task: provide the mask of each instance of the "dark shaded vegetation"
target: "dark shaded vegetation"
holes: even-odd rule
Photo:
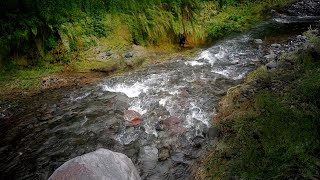
[[[286,64],[281,68],[274,72],[256,76],[256,79],[250,82],[248,86],[240,86],[241,90],[236,93],[230,93],[228,99],[232,99],[233,105],[222,107],[221,112],[226,112],[217,123],[223,134],[218,145],[206,165],[207,178],[216,179],[319,179],[320,175],[320,96],[320,57],[315,55],[320,53],[320,38],[312,37],[312,41],[317,43],[317,48],[312,47],[283,57],[280,63]],[[247,94],[247,98],[243,99],[243,94]]]

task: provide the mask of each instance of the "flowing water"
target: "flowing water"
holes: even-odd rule
[[[76,89],[65,89],[57,90],[36,96],[24,106],[20,107],[18,114],[14,115],[12,119],[1,121],[0,173],[1,179],[47,179],[55,169],[69,159],[100,148],[104,148],[123,153],[130,157],[140,172],[143,179],[186,179],[190,178],[189,168],[194,159],[200,156],[206,144],[213,143],[212,139],[217,135],[216,129],[212,126],[212,120],[216,112],[216,107],[220,97],[231,87],[239,83],[246,74],[255,67],[253,62],[265,55],[252,40],[257,37],[264,38],[275,36],[282,36],[296,28],[296,32],[303,31],[301,27],[308,27],[308,25],[298,26],[296,24],[292,26],[276,18],[276,21],[264,23],[248,33],[224,40],[209,48],[200,52],[197,57],[189,60],[174,60],[164,63],[151,66],[143,70],[118,77],[108,78],[96,84]],[[134,126],[125,122],[123,115],[126,109],[137,111],[144,116],[141,124]]]

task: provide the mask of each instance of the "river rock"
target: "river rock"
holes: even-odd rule
[[[105,179],[112,180],[126,179],[129,180],[139,180],[141,179],[134,165],[130,159],[126,155],[119,153],[113,152],[109,150],[105,149],[99,149],[99,150],[74,158],[68,161],[58,168],[49,178],[49,180],[107,180]]]
[[[192,140],[195,147],[200,148],[205,142],[205,138],[200,136],[197,136]]]
[[[124,119],[128,122],[133,125],[137,125],[141,123],[142,119],[142,115],[137,112],[133,110],[125,110],[124,113]]]
[[[274,61],[272,61],[266,64],[267,69],[272,69],[277,68],[277,63]]]
[[[158,156],[158,159],[161,161],[167,160],[170,156],[170,154],[169,149],[163,148],[165,149],[161,149]]]
[[[276,59],[276,54],[270,53],[272,54],[269,54],[265,56],[264,57],[268,60],[272,60]]]
[[[171,135],[178,135],[184,133],[186,131],[185,127],[184,127],[181,119],[177,117],[173,116],[170,117],[166,119],[167,120],[162,121],[163,127],[164,129],[169,131]]]
[[[281,45],[279,44],[272,44],[271,47],[274,48],[278,48],[276,49],[281,48]]]
[[[208,130],[208,134],[207,135],[209,139],[213,139],[217,137],[219,137],[220,131],[218,128],[214,127],[210,127]]]
[[[145,146],[141,148],[140,149],[139,159],[142,165],[142,166],[141,170],[147,172],[145,173],[150,172],[156,167],[158,160],[158,149],[152,146]]]
[[[255,39],[254,42],[256,44],[263,44],[263,43],[262,39]]]

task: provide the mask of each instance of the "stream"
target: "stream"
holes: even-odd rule
[[[308,28],[310,24],[310,18],[305,21],[301,18],[292,19],[276,18],[257,26],[248,32],[222,40],[211,47],[200,52],[196,57],[186,60],[178,59],[155,65],[150,66],[142,70],[126,74],[122,76],[107,78],[95,84],[78,88],[53,90],[34,97],[24,105],[19,107],[19,112],[10,119],[1,121],[0,146],[0,179],[47,179],[55,169],[71,158],[102,148],[126,154],[136,166],[142,178],[151,180],[162,179],[192,179],[190,169],[192,162],[200,156],[213,143],[219,132],[212,124],[212,120],[216,113],[216,107],[221,97],[231,87],[240,83],[247,73],[255,68],[255,63],[267,54],[258,45],[254,43],[254,39],[258,38],[275,42],[283,37],[296,36]],[[124,119],[124,110],[133,110],[140,113],[144,118],[139,125],[128,124]]]

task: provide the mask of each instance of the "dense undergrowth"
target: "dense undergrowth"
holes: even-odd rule
[[[292,54],[288,54],[282,57],[280,64],[283,67],[274,72],[269,72],[263,67],[250,74],[245,83],[230,90],[227,96],[223,97],[220,116],[216,122],[222,133],[222,135],[217,146],[206,163],[205,168],[204,179],[318,179],[320,175],[320,93],[320,56],[307,50],[300,50]],[[320,53],[320,37],[311,39],[318,47],[318,53]]]

